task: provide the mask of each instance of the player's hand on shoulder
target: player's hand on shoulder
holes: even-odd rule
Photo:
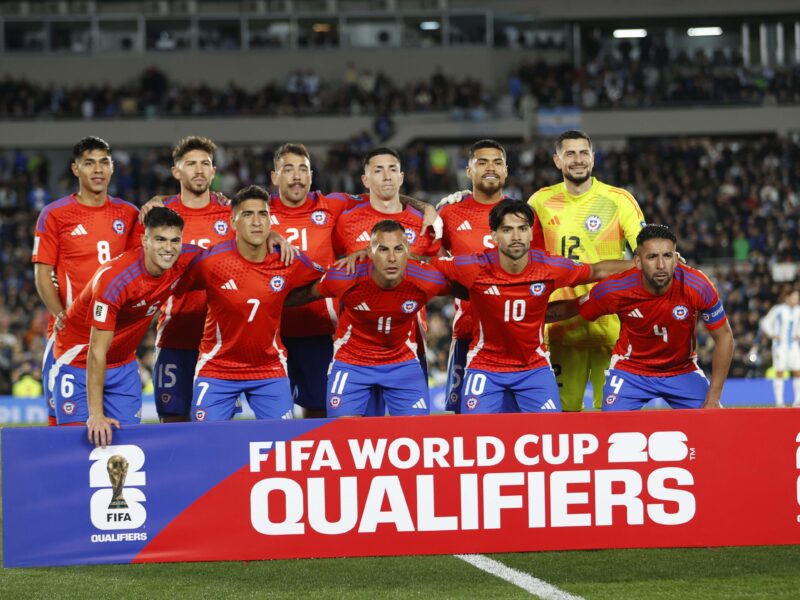
[[[88,433],[88,440],[97,447],[104,448],[112,443],[112,426],[118,429],[121,427],[118,420],[102,415],[90,415],[86,422]]]
[[[216,194],[218,204],[222,206],[230,206],[231,204],[231,199],[227,197],[227,196],[220,192],[217,192]]]
[[[140,208],[139,215],[139,221],[144,224],[144,217],[152,208],[164,206],[164,201],[167,196],[161,195],[156,195],[151,198]]]
[[[337,269],[345,269],[348,274],[352,274],[355,273],[356,264],[360,261],[366,259],[368,255],[367,249],[359,250],[343,258],[336,261],[333,266]]]
[[[299,249],[294,246],[282,236],[273,230],[272,230],[267,239],[267,243],[269,247],[278,246],[280,251],[281,262],[287,266],[291,265],[295,259],[299,254]]]
[[[428,205],[425,210],[420,234],[424,236],[429,228],[432,228],[434,233],[434,240],[442,239],[441,238],[443,234],[444,223],[436,210],[433,206]]]
[[[453,193],[445,197],[438,202],[436,206],[437,210],[447,205],[457,203],[470,194],[470,190],[462,190]]]

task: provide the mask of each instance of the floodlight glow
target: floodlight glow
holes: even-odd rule
[[[693,37],[713,36],[717,36],[722,35],[722,27],[694,27],[688,29],[687,32],[688,36]]]
[[[434,31],[440,29],[441,25],[438,21],[425,21],[421,22],[419,26],[421,30],[430,31]]]
[[[642,28],[640,29],[618,29],[613,31],[613,37],[618,39],[625,38],[643,38],[647,36],[647,30]]]

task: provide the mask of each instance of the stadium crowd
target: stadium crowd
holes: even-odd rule
[[[718,287],[738,344],[730,373],[731,377],[761,376],[769,361],[752,361],[747,355],[756,338],[759,321],[780,295],[782,284],[772,279],[771,263],[800,261],[800,199],[795,191],[800,185],[800,144],[793,140],[768,137],[759,139],[683,139],[629,142],[623,149],[598,149],[594,176],[629,190],[637,198],[648,222],[670,223],[678,235],[679,249],[689,264],[701,266]],[[13,384],[25,381],[18,389],[37,389],[30,383],[41,379],[40,365],[48,316],[36,293],[30,259],[34,227],[39,210],[48,202],[74,191],[76,182],[64,165],[52,165],[40,153],[0,152],[0,382],[0,394],[11,394]],[[109,192],[140,205],[155,193],[174,193],[176,185],[169,172],[169,149],[127,151],[121,148],[114,150],[116,169]],[[418,145],[404,150],[405,192],[432,201],[450,190],[467,187],[461,172],[466,159],[446,166],[446,173],[437,172],[436,149]],[[507,196],[527,199],[532,192],[557,180],[549,145],[539,144],[532,147],[508,146],[509,177],[505,187]],[[251,148],[223,148],[217,154],[218,173],[213,188],[228,193],[253,182],[268,185],[271,151]],[[360,193],[358,158],[370,141],[365,134],[330,150],[325,158],[314,160],[315,188]],[[432,303],[429,330],[429,359],[434,384],[444,383],[453,308],[447,300]],[[698,327],[698,350],[703,367],[709,367],[709,338],[704,329]],[[144,366],[151,364],[153,340],[149,335],[140,346]],[[63,173],[54,189],[47,189],[51,168]]]
[[[700,50],[690,57],[685,51],[672,57],[657,49],[634,56],[618,52],[599,55],[577,69],[567,62],[552,65],[543,61],[524,61],[511,70],[507,88],[494,89],[478,79],[450,77],[438,66],[429,77],[401,85],[384,72],[348,65],[340,79],[325,79],[313,70],[292,71],[283,82],[272,79],[251,91],[232,81],[222,89],[203,84],[187,85],[173,81],[157,67],[148,68],[136,79],[121,85],[43,85],[7,76],[0,81],[0,118],[74,118],[166,117],[215,115],[238,116],[264,115],[287,116],[326,114],[376,115],[432,111],[449,111],[453,118],[478,120],[503,112],[510,103],[519,113],[542,107],[575,106],[586,108],[630,108],[696,104],[767,104],[800,102],[800,67],[745,67],[740,56],[718,51],[710,56]]]

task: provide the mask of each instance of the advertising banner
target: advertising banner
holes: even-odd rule
[[[130,426],[115,432],[113,445],[103,450],[90,447],[83,428],[14,428],[2,430],[3,558],[5,567],[114,563],[272,559],[276,558],[495,552],[605,548],[800,544],[800,409],[741,409],[593,414],[450,416],[177,424]]]

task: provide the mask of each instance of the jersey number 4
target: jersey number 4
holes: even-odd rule
[[[664,343],[668,343],[668,332],[666,327],[659,327],[658,325],[654,325],[654,335],[662,338]]]

